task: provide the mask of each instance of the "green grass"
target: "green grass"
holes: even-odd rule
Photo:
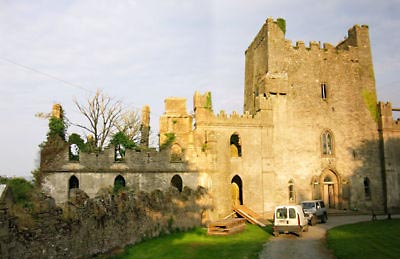
[[[378,258],[380,259],[393,258],[399,258],[400,252],[400,219],[393,219],[391,220],[385,220],[365,222],[342,226],[334,228],[329,231],[327,240],[329,248],[333,250],[335,255],[338,259]]]
[[[232,259],[237,258],[258,258],[258,254],[262,249],[263,244],[270,238],[272,232],[271,227],[261,228],[257,226],[247,224],[245,232],[228,236],[208,236],[205,229],[197,228],[193,230],[186,232],[175,233],[170,235],[146,241],[126,248],[124,254],[111,258],[116,259],[141,258],[228,258]]]

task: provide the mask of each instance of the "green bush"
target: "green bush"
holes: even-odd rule
[[[277,21],[277,23],[279,27],[283,32],[285,35],[286,31],[286,23],[285,19],[281,18],[278,18]]]
[[[1,178],[0,181],[1,184],[5,184],[10,188],[11,192],[16,204],[20,205],[23,207],[31,207],[32,205],[32,198],[34,187],[33,183],[26,180],[26,179],[19,177],[16,177],[12,178]]]
[[[110,142],[113,146],[121,145],[125,148],[129,149],[133,149],[136,148],[136,143],[132,140],[123,132],[117,132],[112,138]]]
[[[160,150],[162,150],[168,147],[175,141],[176,137],[174,133],[167,133],[163,134],[167,137],[167,140],[160,146]]]
[[[51,117],[49,120],[49,128],[48,137],[60,136],[65,141],[66,125],[63,119],[59,118]]]

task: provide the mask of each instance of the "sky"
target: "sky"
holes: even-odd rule
[[[29,177],[39,164],[39,146],[46,138],[48,121],[34,116],[39,112],[50,113],[53,103],[61,103],[68,118],[75,123],[85,122],[73,102],[74,98],[82,103],[98,89],[117,100],[121,100],[127,108],[139,111],[143,105],[150,105],[153,146],[157,141],[159,117],[164,113],[164,100],[171,96],[187,98],[187,113],[192,113],[194,92],[212,91],[213,110],[217,113],[221,110],[243,113],[244,68],[244,52],[268,17],[286,19],[286,38],[295,42],[301,40],[307,44],[311,41],[327,42],[335,45],[344,39],[349,28],[356,24],[367,24],[369,28],[378,99],[384,101],[391,101],[394,107],[400,107],[399,85],[400,81],[400,0],[361,0],[305,1],[283,0],[278,1],[262,0],[204,0],[200,1],[182,0],[145,1],[125,0],[0,0],[0,144],[0,175]],[[87,134],[80,129],[69,127],[69,133]]]

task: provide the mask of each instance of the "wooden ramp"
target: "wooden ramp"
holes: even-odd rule
[[[260,215],[259,215],[250,209],[243,205],[238,205],[234,207],[234,211],[243,217],[247,219],[250,223],[259,225],[259,226],[263,227],[267,226],[262,222],[261,223],[261,219]]]
[[[245,221],[247,221],[243,218],[229,218],[231,219],[226,219],[218,221],[208,224],[208,229],[207,234],[210,235],[229,235],[241,232],[246,228]]]

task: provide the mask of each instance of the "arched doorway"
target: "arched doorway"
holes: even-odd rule
[[[338,209],[340,201],[339,200],[339,189],[340,191],[338,177],[335,172],[334,172],[330,170],[326,170],[321,174],[320,179],[320,192],[322,197],[321,197],[324,202],[326,207],[329,208],[334,208]]]
[[[183,183],[182,178],[178,175],[174,175],[171,180],[171,186],[172,186],[178,189],[179,192],[182,192],[183,188]]]
[[[114,183],[114,191],[117,192],[122,188],[126,186],[126,183],[124,177],[120,175],[119,175],[115,178]]]
[[[242,190],[243,186],[242,187],[242,182],[241,178],[237,175],[236,175],[232,178],[231,183],[231,192],[232,204],[233,206],[242,205],[243,203],[243,194]]]
[[[79,188],[79,181],[77,177],[73,175],[73,176],[70,177],[69,182],[69,187],[68,185],[69,190],[76,188]]]
[[[68,185],[68,198],[72,197],[71,196],[71,191],[71,190],[76,189],[80,188],[79,187],[79,182],[78,178],[74,175],[73,175],[69,178]],[[73,193],[75,193],[75,191],[72,192]]]

